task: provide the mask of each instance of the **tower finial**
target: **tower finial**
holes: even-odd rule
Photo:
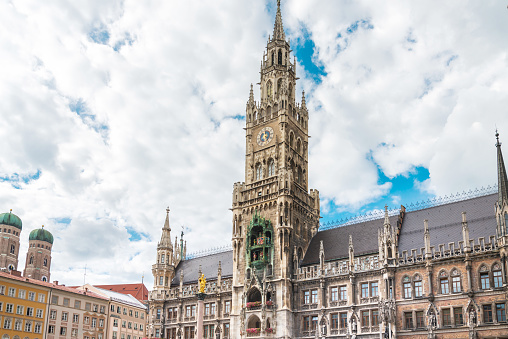
[[[507,174],[502,154],[501,148],[501,144],[499,140],[499,134],[496,128],[496,135],[495,133],[496,139],[497,154],[498,184],[498,202],[501,207],[504,201],[508,203],[508,183]]]
[[[170,213],[169,205],[166,209],[166,214],[167,212],[165,222],[163,228],[163,229],[167,229],[172,230],[170,229],[169,218],[169,211]]]
[[[254,104],[254,97],[253,88],[253,84],[251,83],[250,87],[249,102],[250,105]]]
[[[282,17],[280,7],[280,0],[277,0],[277,10],[275,22],[274,26],[273,39],[271,40],[285,40],[285,35],[282,22]]]

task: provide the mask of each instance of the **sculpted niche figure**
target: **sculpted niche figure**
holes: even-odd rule
[[[198,281],[199,283],[199,293],[204,293],[206,284],[206,280],[204,276],[204,274],[202,274]]]

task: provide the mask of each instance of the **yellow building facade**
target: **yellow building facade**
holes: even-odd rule
[[[0,327],[1,339],[42,339],[44,336],[45,324],[50,288],[46,286],[37,284],[33,279],[29,279],[9,274],[10,273],[0,272]]]

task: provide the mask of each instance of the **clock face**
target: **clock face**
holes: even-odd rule
[[[272,138],[273,140],[274,133],[273,129],[270,127],[264,127],[259,133],[257,137],[257,141],[258,145],[263,146],[264,146],[271,142]]]

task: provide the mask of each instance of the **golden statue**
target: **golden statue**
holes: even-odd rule
[[[206,280],[204,276],[204,274],[202,274],[198,281],[199,281],[199,293],[204,293],[206,284]]]

